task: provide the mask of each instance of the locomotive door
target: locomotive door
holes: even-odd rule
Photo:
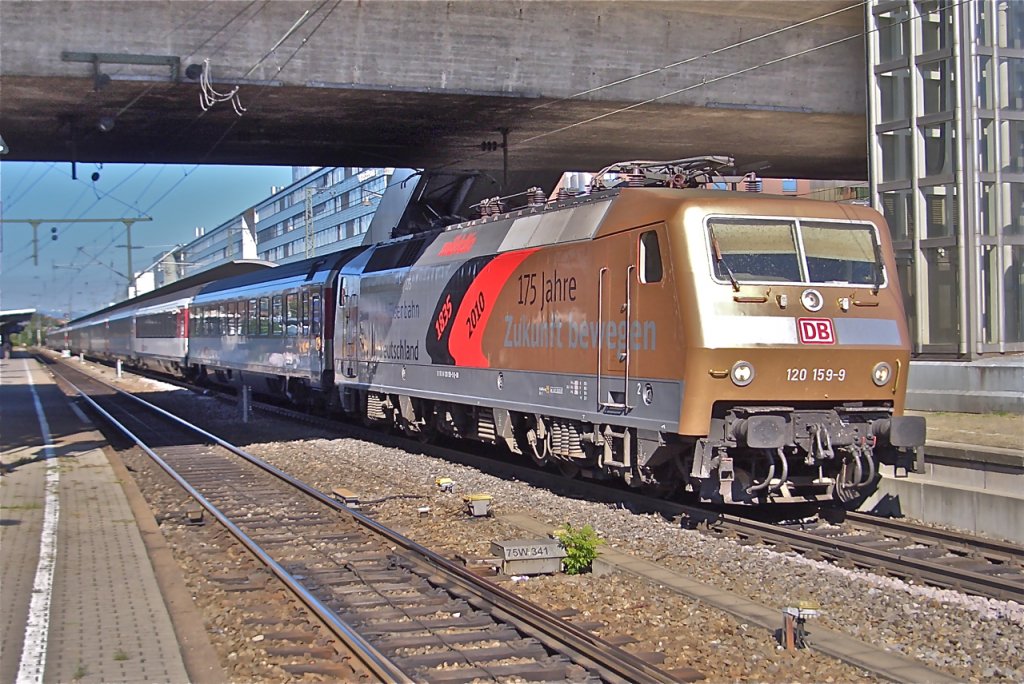
[[[598,365],[597,392],[600,410],[611,412],[626,412],[631,408],[627,389],[630,371],[630,354],[629,334],[633,311],[636,276],[636,250],[633,232],[610,236],[606,245],[604,264],[598,271],[598,291],[599,323],[597,329]]]
[[[340,331],[340,345],[339,353],[341,361],[341,372],[344,378],[355,378],[357,374],[357,366],[359,359],[359,322],[358,299],[358,278],[339,277],[338,294],[339,308],[338,315],[339,319],[335,329]]]

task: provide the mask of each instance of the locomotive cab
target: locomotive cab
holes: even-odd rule
[[[685,247],[677,257],[687,259],[689,281],[680,284],[683,307],[699,313],[686,321],[686,392],[679,432],[694,436],[693,453],[682,461],[687,487],[709,502],[740,503],[829,499],[853,500],[875,483],[880,463],[903,464],[924,441],[924,419],[901,416],[909,361],[909,342],[887,229],[881,216],[868,208],[784,197],[721,195],[721,199],[702,198],[686,207],[681,221]]]

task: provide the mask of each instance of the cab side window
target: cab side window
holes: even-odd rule
[[[650,283],[661,282],[663,275],[663,269],[659,241],[657,232],[652,230],[641,233],[639,241],[639,275],[642,283]]]

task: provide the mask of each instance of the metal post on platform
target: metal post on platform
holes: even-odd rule
[[[240,403],[243,423],[250,423],[251,407],[251,387],[248,385],[242,385],[240,396]]]
[[[123,376],[123,363],[121,359],[117,359],[116,364],[116,377],[120,380]]]

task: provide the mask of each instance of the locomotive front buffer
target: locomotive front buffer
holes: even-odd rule
[[[906,468],[916,449],[925,442],[925,419],[917,416],[894,416],[883,407],[839,407],[828,409],[801,409],[791,406],[746,406],[729,409],[723,418],[712,419],[712,428],[707,439],[698,440],[689,476],[699,484],[701,500],[719,503],[749,503],[766,500],[780,502],[837,499],[847,503],[872,489],[882,463]]]

